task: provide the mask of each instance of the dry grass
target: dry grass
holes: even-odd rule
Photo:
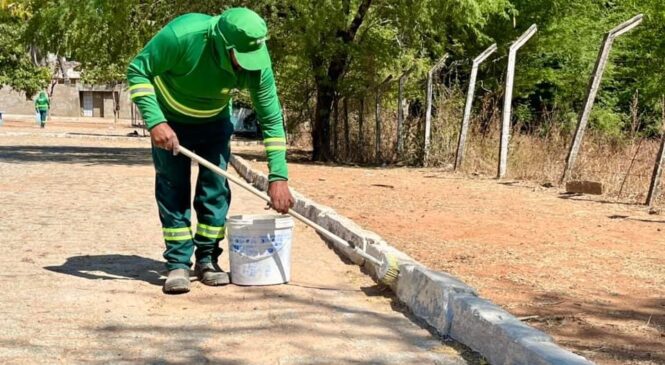
[[[573,179],[596,181],[604,184],[606,198],[617,202],[644,203],[659,145],[656,139],[626,138],[622,140],[605,137],[590,130],[587,134],[572,175]],[[345,145],[342,112],[337,127],[338,139],[337,156],[340,161],[371,164],[396,163],[419,165],[423,163],[424,129],[424,116],[410,116],[403,125],[404,148],[401,154],[397,154],[397,112],[383,105],[379,157],[376,152],[376,117],[374,104],[369,102],[365,103],[363,130],[359,130],[359,103],[349,103],[349,126],[350,146]],[[520,133],[517,125],[511,133],[511,138],[507,179],[532,181],[557,185],[562,175],[572,133],[555,128],[528,133]],[[501,114],[495,99],[487,98],[471,124],[462,172],[482,176],[495,176],[497,171],[500,133],[499,129]],[[439,90],[440,99],[433,114],[430,154],[427,162],[428,166],[452,169],[455,159],[464,100],[461,90]],[[303,130],[300,134],[298,147],[307,147],[303,143],[309,132]],[[665,204],[665,199],[661,198],[659,204]]]
[[[652,217],[637,206],[569,201],[556,190],[539,188],[530,183],[520,183],[509,186],[486,178],[469,178],[452,174],[440,168],[368,168],[294,162],[289,166],[294,188],[320,203],[333,207],[366,228],[378,232],[391,243],[431,269],[451,273],[478,290],[481,295],[490,299],[519,317],[537,316],[528,323],[555,336],[557,342],[601,364],[614,365],[630,363],[649,365],[665,361],[663,350],[665,267],[662,239],[662,217]],[[257,148],[253,154],[243,150],[243,156],[255,159],[254,166],[267,171],[266,163],[259,158],[263,152]],[[536,150],[539,145],[522,143],[522,151]],[[293,154],[292,161],[301,155]]]
[[[573,179],[595,181],[603,183],[605,190],[605,196],[616,201],[634,203],[643,203],[646,198],[659,145],[659,141],[646,139],[631,140],[620,143],[609,141],[600,136],[590,133],[584,143],[572,175]],[[568,150],[567,138],[541,138],[530,135],[518,134],[513,136],[510,148],[508,178],[519,180],[526,180],[557,185],[562,175]],[[480,138],[470,144],[466,165],[463,171],[485,175],[496,175],[496,164],[498,152],[498,133],[489,137]]]

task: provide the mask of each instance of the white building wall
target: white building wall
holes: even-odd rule
[[[87,90],[95,92],[110,91],[112,90],[104,86],[90,86],[75,84],[57,84],[54,89],[53,95],[51,98],[51,110],[50,112],[52,116],[72,117],[83,117],[82,102],[80,98],[82,90]],[[10,88],[5,87],[0,89],[0,110],[7,114],[16,114],[29,115],[34,113],[34,99],[26,100],[25,95],[15,91]],[[119,94],[119,104],[120,118],[127,119],[131,118],[131,103],[126,85],[121,85],[116,88]],[[104,106],[104,118],[113,119],[113,109],[112,102],[105,101]]]

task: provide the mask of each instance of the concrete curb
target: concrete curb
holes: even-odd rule
[[[588,365],[593,363],[582,357],[557,346],[550,336],[525,324],[498,306],[478,296],[475,290],[458,279],[446,273],[432,271],[405,254],[391,246],[376,233],[364,230],[359,225],[335,212],[332,208],[318,204],[308,199],[301,194],[293,192],[297,202],[294,209],[342,238],[361,248],[371,255],[380,259],[385,253],[397,257],[400,267],[400,273],[397,283],[393,288],[399,300],[403,302],[415,316],[433,327],[440,335],[454,339],[476,351],[486,358],[491,364],[500,365],[508,364],[541,365]],[[252,169],[249,163],[243,159],[234,155],[231,159],[231,163],[241,176],[261,190],[267,190],[268,181],[265,175]],[[362,265],[376,280],[376,268],[349,249],[335,249],[356,264]]]

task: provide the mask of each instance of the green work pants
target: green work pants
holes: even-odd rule
[[[45,125],[46,121],[47,123],[48,110],[39,110],[40,116],[41,125]]]
[[[172,152],[153,146],[152,151],[153,160],[156,171],[156,180],[155,191],[166,248],[164,254],[167,270],[191,268],[191,257],[195,250],[196,261],[202,263],[216,263],[222,251],[218,244],[225,236],[225,222],[231,199],[230,189],[227,180],[204,167],[200,166],[196,184],[193,204],[196,214],[198,223],[194,232],[191,226],[191,160],[183,155],[174,156]],[[205,159],[225,170],[230,156],[230,140],[233,128],[229,119],[201,125],[182,124],[169,122],[178,137],[180,144],[193,151]]]

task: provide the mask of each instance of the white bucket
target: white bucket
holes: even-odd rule
[[[229,246],[229,251],[231,278],[232,283],[239,285],[256,286],[282,284],[290,281],[291,265],[291,251],[294,221],[291,217],[278,215],[243,215],[230,217],[227,222],[227,238]]]

